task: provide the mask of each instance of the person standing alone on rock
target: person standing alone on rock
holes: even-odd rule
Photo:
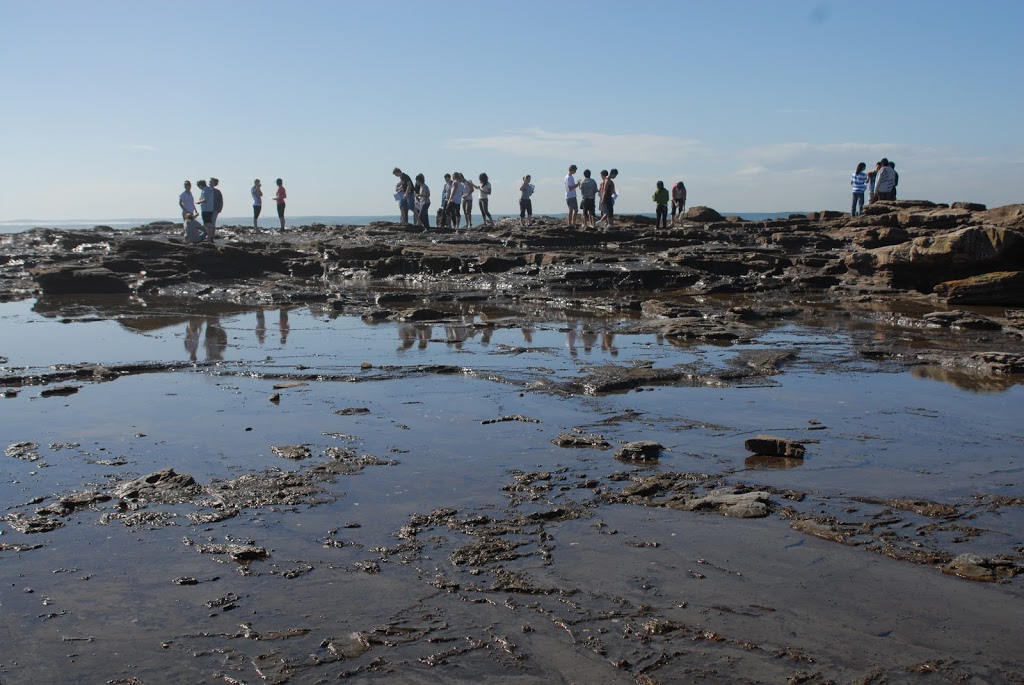
[[[262,201],[263,193],[261,187],[261,183],[259,179],[255,179],[251,192],[253,207],[253,225],[254,229],[258,229],[258,219],[260,215],[262,207]]]
[[[489,223],[492,225],[494,224],[493,218],[489,210],[489,200],[492,190],[487,173],[480,173],[478,178],[480,183],[478,187],[480,191],[480,197],[478,203],[481,214],[481,219],[482,225]]]
[[[529,226],[532,221],[532,195],[536,187],[531,182],[531,175],[527,175],[523,177],[523,181],[520,187],[520,225],[523,227]]]
[[[277,187],[274,198],[277,205],[277,211],[280,221],[280,229],[283,233],[285,229],[285,213],[287,193],[283,185],[283,180],[279,177],[276,181]]]
[[[677,216],[681,221],[684,215],[687,196],[686,186],[680,181],[672,187],[672,202],[671,206],[672,218],[672,223],[675,224]]]
[[[179,196],[179,207],[181,208],[183,221],[187,219],[187,215],[195,215],[196,211],[196,207],[191,188],[191,184],[189,180],[184,180],[184,190]]]
[[[568,173],[564,179],[565,195],[568,212],[567,226],[570,228],[576,228],[576,222],[578,217],[579,209],[577,194],[576,190],[580,184],[576,182],[574,174],[577,172],[577,166],[573,164],[568,167]]]
[[[851,217],[855,217],[862,213],[864,204],[865,194],[867,188],[868,178],[865,172],[866,164],[862,162],[858,164],[855,172],[851,175],[852,196]]]

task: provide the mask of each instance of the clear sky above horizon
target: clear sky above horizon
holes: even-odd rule
[[[822,0],[593,0],[579,4],[528,0],[454,4],[406,0],[355,2],[347,0],[182,2],[0,0],[0,61],[6,65],[0,110],[0,221],[177,217],[182,180],[219,177],[229,217],[249,214],[251,181],[258,176],[271,193],[276,176],[285,179],[289,215],[397,215],[392,167],[425,174],[437,200],[445,171],[491,176],[493,213],[516,213],[520,178],[532,173],[536,213],[564,213],[562,180],[567,168],[619,168],[619,212],[652,212],[655,181],[686,181],[690,203],[730,212],[849,209],[849,176],[858,162],[896,161],[902,198],[982,202],[992,206],[1024,202],[1024,138],[1021,134],[1024,0],[894,0],[883,5]]]

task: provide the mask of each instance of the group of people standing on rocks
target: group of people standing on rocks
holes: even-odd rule
[[[182,212],[185,239],[187,243],[214,242],[217,219],[224,207],[223,195],[218,186],[220,181],[212,176],[208,182],[204,180],[197,181],[196,185],[200,192],[198,201],[193,194],[191,181],[185,179],[183,192],[179,196],[179,206]],[[251,192],[253,207],[253,227],[258,228],[258,218],[261,212],[263,195],[260,179],[255,179]],[[285,227],[285,200],[287,196],[282,179],[278,178],[276,182],[277,188],[274,198],[276,202],[282,232]]]
[[[618,175],[618,169],[602,170],[600,185],[588,169],[584,170],[582,179],[576,179],[577,166],[573,163],[564,179],[565,198],[568,209],[567,225],[571,228],[581,227],[586,230],[598,230],[598,223],[611,230],[614,223],[614,209],[617,196],[615,181]],[[460,172],[445,173],[440,205],[436,213],[436,227],[459,229],[464,215],[466,228],[473,227],[473,193],[479,191],[478,204],[483,225],[495,223],[488,209],[492,188],[486,173],[479,174],[479,185],[468,179]],[[394,197],[399,204],[401,225],[409,225],[410,213],[415,224],[426,229],[430,228],[430,215],[431,195],[423,174],[417,174],[415,180],[396,166],[392,173],[398,179]],[[673,222],[685,212],[686,188],[680,180],[669,193],[660,180],[653,197],[660,218],[667,228],[668,205],[671,200]],[[524,176],[518,188],[520,225],[524,227],[531,225],[533,212],[532,197],[536,189],[529,174]]]
[[[895,164],[885,157],[877,162],[874,170],[867,172],[865,162],[858,163],[855,171],[851,176],[852,195],[851,216],[855,217],[863,213],[866,193],[870,204],[882,200],[896,200],[897,189],[899,176],[895,169]]]
[[[481,218],[481,225],[493,224],[494,220],[489,210],[489,201],[492,189],[487,173],[480,173],[478,177],[479,184],[465,177],[460,171],[444,174],[444,184],[441,194],[440,204],[436,213],[437,227],[459,229],[464,215],[467,229],[473,226],[473,193],[479,191],[478,205]],[[398,179],[395,189],[395,199],[399,202],[400,214],[400,225],[409,225],[409,215],[412,213],[414,224],[429,229],[430,221],[431,192],[422,173],[417,175],[414,180],[397,166],[392,172]]]

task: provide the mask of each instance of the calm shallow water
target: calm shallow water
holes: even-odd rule
[[[64,528],[28,537],[6,529],[0,543],[35,542],[42,549],[1,552],[0,682],[94,682],[135,675],[147,682],[205,682],[222,672],[252,683],[254,655],[233,634],[244,621],[266,630],[309,629],[309,639],[252,644],[261,655],[277,650],[299,661],[327,637],[402,620],[445,621],[444,640],[487,639],[488,631],[515,631],[529,663],[468,655],[452,659],[454,670],[425,672],[415,645],[374,648],[397,666],[389,682],[453,682],[519,673],[521,682],[574,682],[571,671],[614,682],[603,659],[583,658],[558,628],[518,631],[528,619],[500,608],[504,596],[480,603],[452,600],[424,581],[448,569],[445,547],[460,537],[455,531],[437,532],[424,558],[409,565],[388,564],[375,576],[354,570],[354,563],[376,558],[373,548],[398,544],[394,533],[414,515],[442,507],[497,516],[509,507],[507,486],[512,471],[562,473],[571,494],[574,479],[611,477],[613,473],[701,472],[757,485],[806,491],[821,499],[915,497],[965,505],[979,495],[1022,496],[1024,387],[984,393],[859,359],[847,333],[791,324],[765,330],[749,344],[676,346],[656,335],[622,334],[616,321],[569,310],[526,324],[514,312],[463,303],[451,324],[370,323],[317,307],[257,310],[222,305],[187,309],[174,302],[120,303],[98,300],[0,304],[0,355],[7,373],[75,363],[198,362],[196,367],[129,376],[108,382],[77,382],[74,396],[44,397],[31,385],[0,401],[0,441],[39,443],[40,462],[0,457],[0,497],[8,511],[31,511],[30,502],[172,467],[202,483],[270,470],[297,471],[307,466],[276,457],[270,446],[306,444],[318,462],[329,447],[348,447],[398,464],[372,467],[327,486],[334,500],[318,506],[254,508],[229,521],[198,527],[181,518],[147,526],[99,525],[100,510],[75,513]],[[945,631],[986,631],[993,663],[1004,663],[1011,649],[1000,632],[1021,600],[1018,587],[983,586],[797,533],[778,520],[739,521],[672,510],[620,507],[596,509],[598,517],[623,537],[608,536],[589,519],[564,522],[555,532],[554,566],[527,567],[556,581],[595,588],[573,600],[599,614],[612,593],[690,624],[700,623],[739,640],[779,641],[780,625],[711,610],[739,595],[750,605],[782,602],[795,641],[839,675],[857,674],[901,651],[949,654],[958,640],[925,634],[937,595],[975,609],[951,611]],[[782,374],[738,387],[646,387],[643,392],[567,396],[535,389],[605,364],[722,367],[741,350],[799,350]],[[668,448],[656,466],[623,466],[606,451],[557,449],[551,440],[573,429],[603,434],[610,443],[653,439]],[[809,454],[801,466],[786,470],[748,468],[742,440],[762,432],[806,441]],[[181,544],[182,538],[251,540],[273,551],[251,576]],[[983,522],[999,534],[993,554],[1024,545],[1024,523],[1016,509]],[[204,604],[230,592],[241,598],[234,612],[212,610]],[[315,570],[292,581],[277,574],[302,563]],[[865,637],[890,631],[898,637],[865,650]],[[338,527],[351,546],[335,548],[323,544]],[[305,378],[305,385],[275,389],[283,374]],[[660,540],[658,548],[622,547],[623,540]],[[330,669],[295,676],[293,683],[334,676]],[[422,372],[435,364],[462,367],[461,374]],[[689,585],[691,568],[702,568],[709,584]],[[828,577],[831,600],[808,590]],[[900,589],[898,599],[877,595],[878,584]],[[200,578],[199,586],[173,585],[181,575]],[[661,600],[640,587],[645,577],[663,594]],[[691,608],[673,610],[675,595],[686,596]],[[708,665],[740,656],[706,655]],[[537,420],[486,423],[510,415]],[[345,408],[366,408],[367,413],[339,415]],[[859,605],[843,597],[872,596]]]

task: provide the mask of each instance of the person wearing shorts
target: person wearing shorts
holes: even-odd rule
[[[606,220],[606,228],[610,230],[613,226],[614,206],[616,196],[614,179],[616,178],[618,173],[617,169],[613,168],[610,171],[607,179],[604,184],[602,195],[604,210],[604,217]]]
[[[287,193],[283,185],[283,180],[279,177],[276,181],[277,189],[275,193],[275,201],[277,205],[277,211],[280,222],[280,229],[283,233],[285,229],[285,213]]]
[[[591,172],[588,168],[583,171],[584,179],[580,184],[582,218],[583,228],[592,229],[596,228],[595,224],[596,218],[595,214],[596,208],[596,203],[595,199],[598,192],[598,185],[596,181],[591,178]]]
[[[564,180],[565,195],[568,211],[567,227],[571,228],[575,228],[579,212],[579,207],[576,189],[581,185],[576,182],[574,174],[577,172],[577,166],[573,163],[568,169],[568,173]]]

